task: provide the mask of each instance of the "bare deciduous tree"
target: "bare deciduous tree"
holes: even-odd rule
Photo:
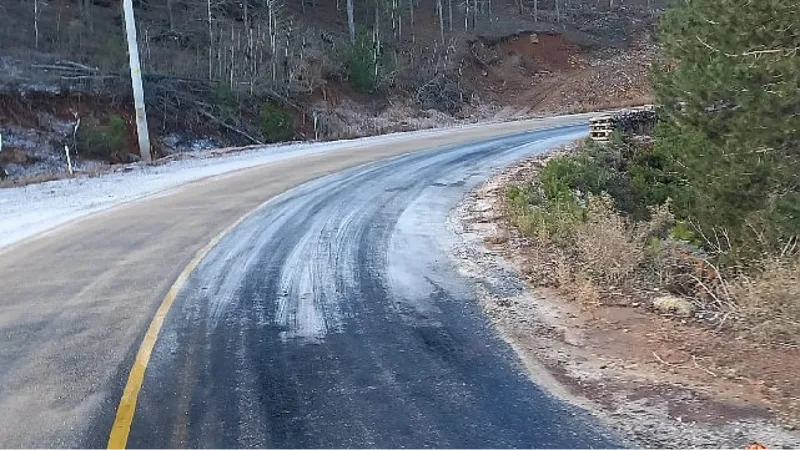
[[[436,0],[436,8],[439,21],[440,35],[442,44],[446,43],[445,42],[444,31],[444,26],[443,9],[442,0]]]
[[[166,0],[166,6],[168,18],[169,30],[171,32],[175,32],[175,22],[174,17],[173,4],[174,0]]]
[[[213,30],[212,13],[211,0],[207,0],[207,20],[209,37],[208,58],[208,76],[209,80],[213,80],[213,45],[214,41]]]
[[[35,48],[39,50],[39,9],[38,0],[33,0],[34,8],[34,22],[35,44]]]
[[[379,72],[380,50],[381,44],[380,32],[379,9],[379,1],[375,0],[374,20],[373,43],[373,52],[374,74],[375,80],[379,79],[378,78]]]
[[[560,11],[559,0],[554,0],[555,4],[555,10],[556,20],[559,24],[561,22]]]
[[[448,0],[448,19],[449,31],[452,32],[453,30],[453,11],[452,0]]]
[[[351,43],[355,43],[355,34],[354,13],[354,9],[353,0],[347,0],[346,8],[347,8],[348,27],[350,38]]]
[[[409,0],[410,18],[410,23],[412,43],[416,42],[415,28],[414,30],[415,19],[414,4],[415,0]]]

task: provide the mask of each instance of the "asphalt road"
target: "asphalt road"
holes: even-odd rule
[[[482,316],[468,282],[460,278],[449,260],[446,215],[460,197],[497,167],[586,133],[582,126],[518,134],[520,130],[573,123],[581,119],[570,118],[463,131],[396,145],[292,159],[195,183],[175,192],[94,216],[5,251],[0,260],[0,446],[105,446],[130,367],[148,324],[165,293],[197,251],[239,217],[263,205],[219,242],[189,276],[167,317],[146,371],[128,443],[132,447],[599,447],[614,445],[614,440],[585,414],[549,396],[527,378],[511,350],[496,336]]]

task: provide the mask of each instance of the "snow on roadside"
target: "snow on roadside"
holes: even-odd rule
[[[235,153],[220,157],[209,156],[180,160],[153,166],[137,165],[127,172],[112,172],[96,177],[80,177],[12,188],[0,189],[0,250],[13,244],[87,215],[172,189],[200,179],[291,158],[326,152],[350,150],[377,144],[382,144],[428,134],[442,134],[488,124],[472,124],[459,127],[406,132],[334,142],[298,143],[267,146]]]
[[[204,178],[291,158],[324,152],[348,149],[374,143],[380,140],[374,137],[352,141],[342,141],[333,143],[287,144],[248,150],[219,157],[210,156],[180,160],[154,166],[137,165],[127,172],[122,171],[112,172],[96,177],[80,177],[5,189],[0,189],[0,249],[84,216],[162,192]],[[386,141],[397,137],[385,136]]]

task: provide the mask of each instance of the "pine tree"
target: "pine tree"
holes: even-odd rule
[[[729,232],[735,246],[771,237],[776,245],[800,232],[800,104],[800,26],[796,0],[683,0],[664,15],[659,30],[659,38],[664,50],[666,70],[656,73],[654,78],[661,123],[656,149],[668,163],[665,172],[678,181],[679,191],[672,194],[680,216],[691,219],[705,232]]]

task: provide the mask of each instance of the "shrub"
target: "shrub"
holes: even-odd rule
[[[618,134],[613,141],[604,147],[589,141],[586,145],[586,150],[578,154],[568,156],[550,161],[541,171],[540,178],[544,193],[550,199],[561,199],[574,197],[576,193],[579,200],[585,203],[588,195],[600,195],[605,192],[614,199],[615,209],[634,220],[648,220],[648,207],[659,203],[648,201],[656,196],[648,192],[649,186],[646,182],[640,182],[629,173],[631,165],[635,163],[637,151],[633,145],[626,142]],[[666,196],[659,199],[662,204],[666,200]]]
[[[512,220],[524,235],[534,237],[544,241],[559,241],[567,239],[573,234],[575,228],[583,221],[584,211],[573,197],[563,196],[552,200],[539,192],[540,186],[529,184],[528,185],[512,186],[507,190],[506,195],[512,211]]]
[[[635,228],[629,221],[614,211],[612,199],[608,195],[598,196],[589,197],[586,223],[576,229],[575,237],[576,247],[586,269],[593,278],[600,279],[615,284],[619,284],[627,279],[643,263],[644,253],[643,237],[637,235]]]
[[[800,345],[800,264],[796,262],[775,262],[768,264],[754,279],[743,279],[735,286],[733,293],[740,308],[740,327],[749,336],[759,342],[790,345]]]
[[[434,79],[426,82],[417,88],[416,98],[424,109],[432,109],[448,113],[454,115],[458,113],[463,105],[469,102],[471,95],[470,90],[462,84],[462,78],[454,74],[448,74],[444,73]]]
[[[77,151],[87,157],[104,159],[112,161],[119,160],[121,155],[127,152],[127,126],[124,120],[120,117],[116,115],[112,115],[106,124],[102,125],[97,122],[87,121],[79,128],[76,137]]]
[[[349,82],[354,89],[363,93],[369,93],[374,91],[377,86],[377,78],[375,72],[375,66],[377,62],[375,61],[373,45],[369,36],[364,34],[358,36],[355,42],[351,44],[345,51],[344,59]]]
[[[263,137],[269,142],[278,142],[287,140],[292,137],[292,120],[290,115],[276,104],[268,101],[262,104],[259,114],[259,128]]]
[[[121,33],[117,34],[116,33],[104,38],[97,46],[97,54],[96,56],[99,67],[103,73],[123,73],[128,66],[127,49],[127,45]]]
[[[648,259],[659,258],[661,254],[653,247],[660,247],[660,237],[674,220],[666,206],[651,209],[647,212],[650,217],[648,221],[634,221],[620,214],[615,210],[613,199],[605,193],[597,196],[591,194],[588,198],[585,223],[575,229],[575,247],[586,271],[593,278],[614,284],[622,284],[630,280],[639,269],[643,268]]]

